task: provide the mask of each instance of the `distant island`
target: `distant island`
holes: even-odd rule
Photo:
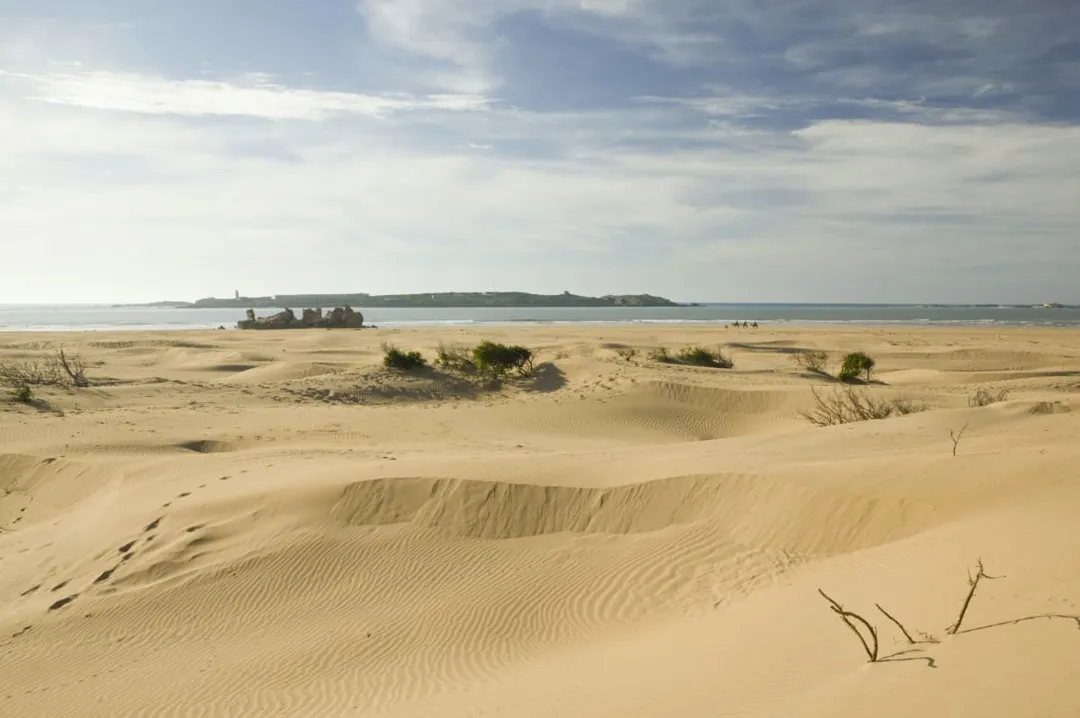
[[[249,297],[236,296],[229,298],[205,298],[192,302],[156,302],[149,304],[116,306],[147,306],[177,308],[264,308],[350,306],[361,308],[427,308],[434,307],[455,308],[478,307],[664,307],[699,306],[695,304],[680,304],[665,298],[646,294],[587,297],[566,292],[554,295],[533,294],[522,292],[443,292],[435,293],[382,295],[356,294],[308,294]]]

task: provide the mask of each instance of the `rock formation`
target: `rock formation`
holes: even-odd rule
[[[237,323],[238,329],[252,329],[256,330],[275,329],[328,328],[362,328],[364,319],[361,313],[355,311],[346,305],[345,307],[336,307],[324,316],[322,308],[306,308],[302,310],[302,318],[298,319],[290,308],[269,317],[256,318],[253,309],[246,310],[246,319]]]

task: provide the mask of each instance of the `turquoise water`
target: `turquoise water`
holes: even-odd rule
[[[742,304],[707,304],[698,307],[644,308],[400,308],[360,309],[368,323],[384,326],[405,326],[540,323],[649,324],[686,323],[722,325],[735,321],[756,321],[763,325],[862,324],[1039,326],[1080,327],[1080,309],[1061,308],[888,305]],[[171,330],[234,327],[244,312],[236,309],[177,309],[153,307],[115,307],[99,305],[0,305],[0,330],[37,331],[90,330]],[[275,309],[261,309],[256,313],[262,317],[279,311]]]

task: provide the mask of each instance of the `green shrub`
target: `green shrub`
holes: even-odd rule
[[[534,360],[533,353],[530,349],[519,346],[509,346],[488,341],[484,341],[473,349],[472,353],[474,365],[479,372],[495,378],[501,378],[511,371],[515,371],[520,376],[526,376],[534,372]]]
[[[385,367],[402,371],[414,371],[427,367],[427,360],[417,351],[403,352],[392,346],[384,343],[383,347],[384,355],[383,363]]]
[[[868,355],[862,352],[848,353],[843,360],[839,378],[842,381],[849,381],[856,378],[860,375],[865,373],[867,383],[870,383],[871,372],[875,365],[875,360]]]
[[[448,370],[464,373],[476,373],[476,366],[473,362],[470,349],[459,345],[448,346],[440,342],[436,350],[436,363],[441,367]]]
[[[32,391],[28,385],[21,385],[12,389],[11,398],[14,402],[31,405],[34,399]]]
[[[680,350],[675,359],[680,363],[688,365],[718,368],[732,368],[734,365],[731,359],[725,356],[721,350],[712,351],[700,346],[692,346]]]
[[[730,368],[734,366],[733,361],[719,349],[715,351],[699,346],[692,346],[681,349],[673,356],[666,347],[656,348],[650,351],[649,356],[650,360],[662,363],[674,363],[695,366],[718,368]]]

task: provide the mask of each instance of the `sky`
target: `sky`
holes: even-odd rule
[[[0,0],[0,302],[131,302],[282,293],[512,290],[592,294],[652,293],[683,301],[768,302],[1080,302],[1080,3],[1072,0],[363,0]]]

